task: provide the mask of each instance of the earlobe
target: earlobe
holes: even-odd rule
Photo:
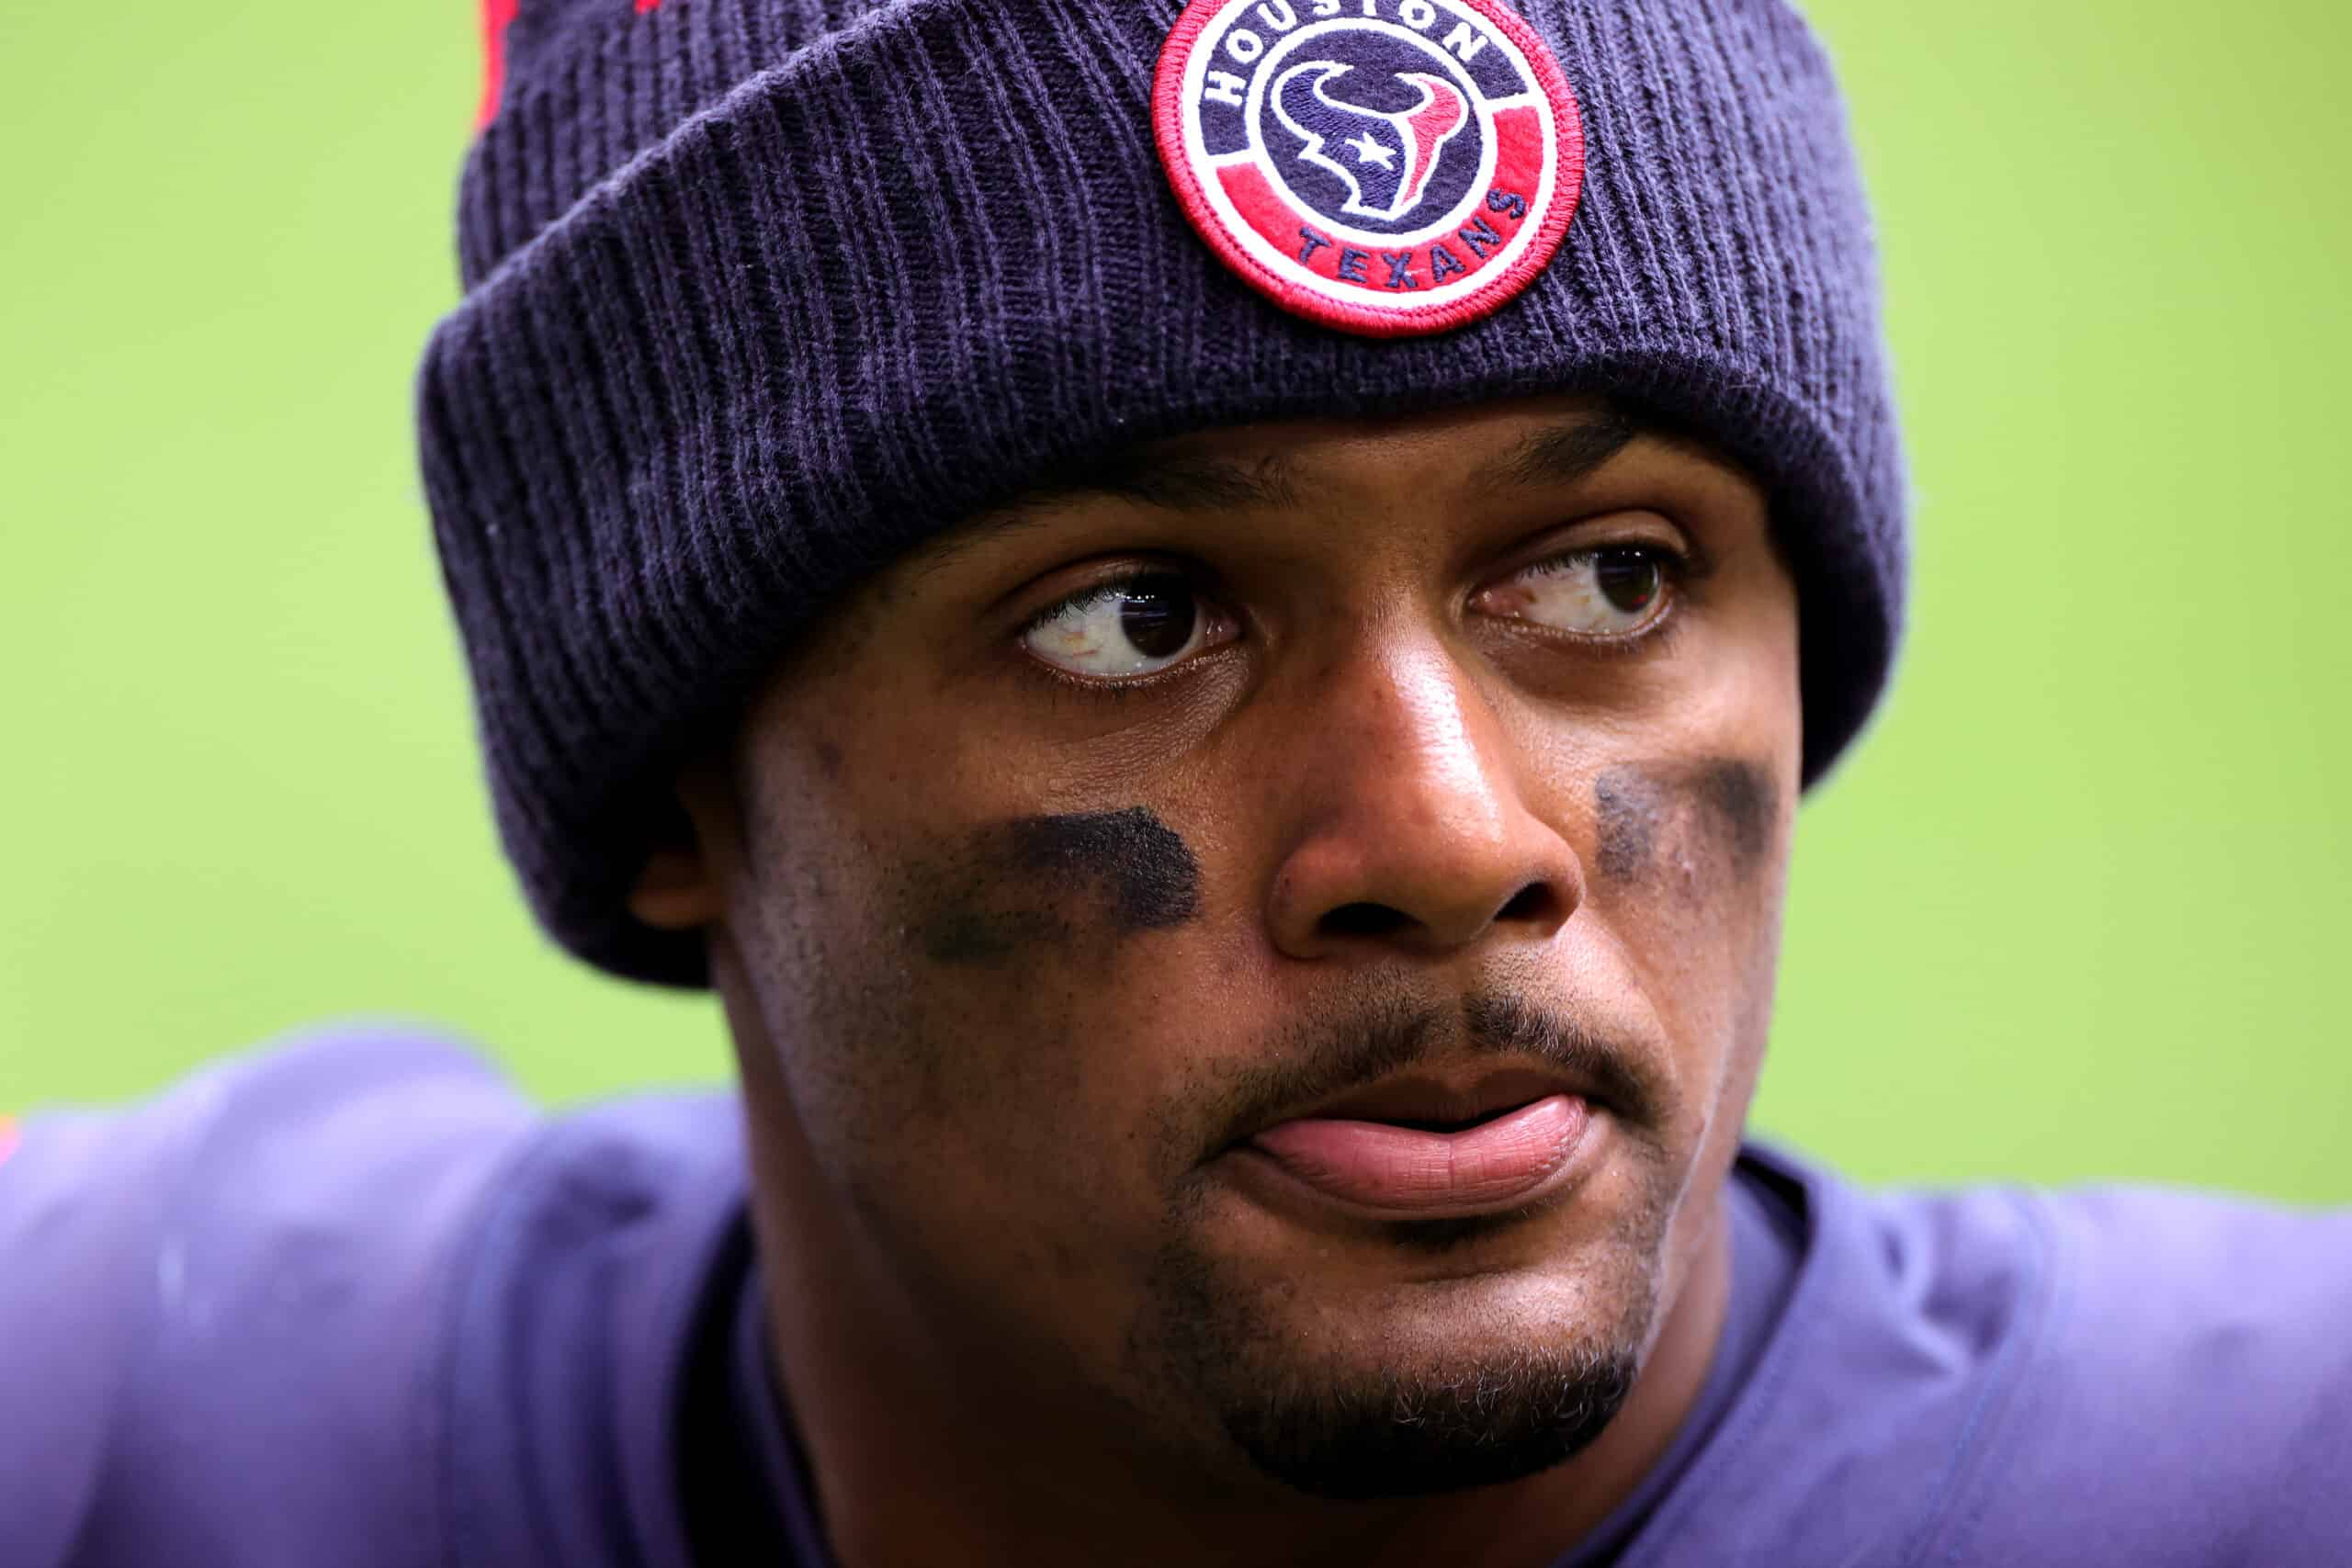
[[[688,767],[680,776],[664,828],[658,830],[628,898],[630,915],[644,924],[664,931],[697,931],[717,923],[724,910],[718,871],[723,856],[731,852],[731,841],[724,840],[725,824],[729,819],[723,776],[705,762]]]
[[[655,850],[648,857],[628,898],[628,908],[637,920],[657,929],[673,931],[699,930],[716,922],[720,911],[716,885],[698,848],[666,847]]]

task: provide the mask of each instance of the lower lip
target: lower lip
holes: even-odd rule
[[[1556,1093],[1458,1133],[1434,1133],[1379,1122],[1331,1118],[1305,1118],[1279,1124],[1257,1135],[1250,1145],[1298,1182],[1351,1210],[1386,1220],[1466,1216],[1504,1209],[1531,1201],[1559,1177],[1587,1135],[1592,1118],[1584,1099]]]

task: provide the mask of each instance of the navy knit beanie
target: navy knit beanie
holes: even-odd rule
[[[700,938],[644,928],[625,908],[682,757],[737,715],[797,630],[865,575],[1054,466],[1139,440],[1253,420],[1392,412],[1544,391],[1611,391],[1698,428],[1763,479],[1799,590],[1806,781],[1817,778],[1862,725],[1887,678],[1905,578],[1901,457],[1880,342],[1869,221],[1827,63],[1784,0],[486,0],[484,122],[462,179],[458,237],[465,296],[432,336],[418,384],[423,467],[446,576],[469,659],[500,829],[539,918],[571,952],[617,975],[691,986],[707,977]]]

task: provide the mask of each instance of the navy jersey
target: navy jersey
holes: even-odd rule
[[[644,1098],[547,1115],[459,1047],[390,1031],[344,1031],[220,1065],[137,1109],[29,1116],[0,1165],[0,1559],[13,1568],[240,1564],[410,1568],[547,1563],[683,1568],[730,1543],[766,1539],[765,1561],[821,1564],[823,1538],[762,1335],[738,1100],[721,1092]],[[1652,1483],[1571,1562],[1623,1564],[2189,1564],[2352,1562],[2352,1218],[2144,1190],[1870,1196],[1796,1162],[1751,1149],[1735,1172],[1736,1312],[1708,1391]]]

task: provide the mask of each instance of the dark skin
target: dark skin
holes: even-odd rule
[[[1162,442],[963,528],[875,579],[808,638],[745,719],[730,752],[682,782],[693,840],[653,856],[632,903],[649,923],[704,931],[741,1066],[776,1359],[842,1563],[1546,1563],[1595,1526],[1659,1457],[1702,1386],[1724,1316],[1730,1261],[1722,1198],[1766,1040],[1800,756],[1795,597],[1754,480],[1718,455],[1589,400],[1547,399],[1381,422],[1276,423]],[[1565,1179],[1508,1210],[1396,1224],[1330,1207],[1249,1152],[1252,1132],[1350,1092],[1396,1092],[1392,1113],[1444,1121],[1455,1089],[1577,1070],[1591,1119]]]

